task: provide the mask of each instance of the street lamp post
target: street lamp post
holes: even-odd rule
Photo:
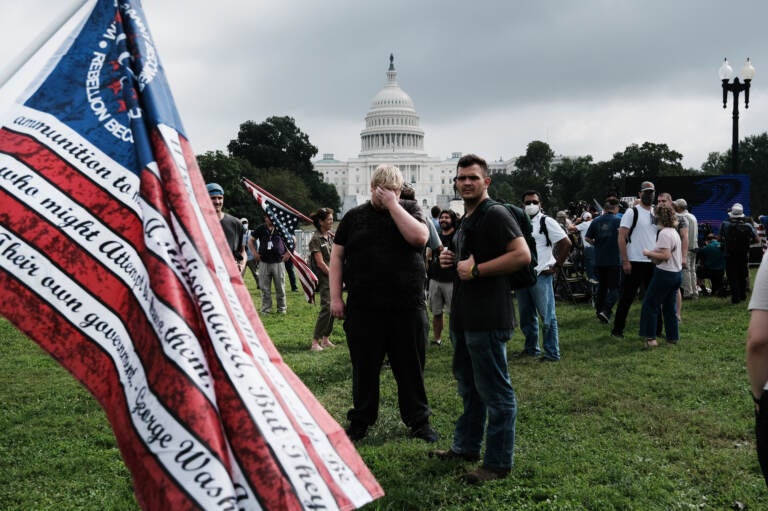
[[[732,83],[728,83],[733,75],[733,71],[726,58],[719,70],[719,76],[722,81],[723,97],[723,107],[725,110],[727,103],[727,98],[729,90],[733,95],[733,117],[732,140],[732,173],[738,173],[739,168],[738,151],[738,121],[739,117],[738,104],[738,99],[740,92],[744,91],[745,103],[745,109],[748,108],[749,100],[749,92],[752,80],[755,70],[748,57],[740,73],[743,83],[739,81],[739,77],[734,77]]]

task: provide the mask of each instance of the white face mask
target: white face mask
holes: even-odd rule
[[[538,214],[540,208],[539,205],[534,204],[530,204],[525,206],[525,211],[528,216],[532,217]]]

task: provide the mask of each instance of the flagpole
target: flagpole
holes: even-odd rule
[[[297,216],[301,220],[312,225],[313,221],[305,215],[292,207],[271,194],[263,188],[257,185],[251,181],[245,178],[241,178],[241,181],[247,182],[251,186],[258,189],[262,193],[272,200],[278,203],[286,209],[290,211]]]
[[[6,66],[0,72],[0,88],[2,88],[11,77],[19,71],[30,58],[42,48],[49,39],[77,12],[86,4],[94,0],[73,0],[70,8],[62,12],[58,17],[54,18],[40,34],[26,46],[24,50]]]

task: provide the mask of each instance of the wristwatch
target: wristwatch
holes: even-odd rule
[[[472,268],[471,273],[472,277],[475,278],[480,278],[479,269],[476,263]]]

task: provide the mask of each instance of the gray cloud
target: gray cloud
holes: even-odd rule
[[[571,155],[592,154],[598,160],[645,140],[666,143],[685,155],[684,165],[698,167],[710,151],[725,151],[730,143],[730,107],[723,113],[717,69],[726,55],[737,72],[748,55],[757,69],[749,111],[742,110],[741,136],[768,130],[768,46],[763,26],[768,14],[768,2],[753,0],[727,5],[712,0],[644,1],[605,0],[524,2],[507,0],[439,1],[391,0],[385,4],[347,0],[269,0],[257,2],[225,0],[217,2],[146,2],[144,7],[184,123],[197,150],[224,149],[243,120],[261,120],[271,115],[292,115],[321,151],[347,158],[357,154],[363,118],[375,93],[384,85],[389,53],[394,52],[401,86],[412,96],[427,132],[426,145],[431,154],[444,157],[452,150],[470,150],[508,157],[522,154],[531,139],[547,140],[556,152]],[[64,10],[58,0],[29,0],[6,11],[0,22],[0,62],[6,62],[41,29],[37,13]]]

